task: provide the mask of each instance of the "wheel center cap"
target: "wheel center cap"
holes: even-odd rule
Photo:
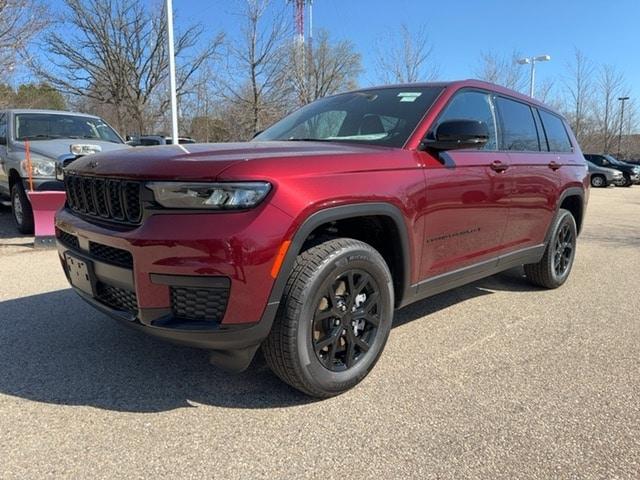
[[[341,313],[345,313],[347,310],[347,306],[345,301],[343,300],[338,300],[337,305],[336,303],[337,308]]]

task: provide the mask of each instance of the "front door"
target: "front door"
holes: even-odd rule
[[[0,113],[0,194],[9,194],[8,187],[8,166],[6,162],[8,161],[8,152],[7,145],[8,141],[7,116],[5,113]]]
[[[498,151],[496,118],[492,99],[489,93],[475,90],[463,90],[455,94],[432,127],[432,131],[444,120],[465,119],[481,121],[486,124],[490,133],[489,142],[480,150],[453,150],[439,153],[432,151],[420,152],[424,168],[427,191],[426,207],[424,213],[425,229],[421,273],[423,279],[496,258],[502,251],[502,240],[508,217],[508,190],[506,178],[508,167],[508,154]]]

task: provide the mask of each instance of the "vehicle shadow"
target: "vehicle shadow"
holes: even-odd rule
[[[0,205],[0,245],[23,246],[33,246],[33,236],[25,235],[18,232],[11,214],[11,208],[6,206]]]
[[[203,404],[231,408],[255,409],[294,406],[314,401],[283,383],[271,372],[259,354],[247,371],[236,375],[226,373],[210,365],[206,351],[171,345],[133,331],[109,319],[81,301],[71,289],[57,291],[0,302],[0,393],[34,401],[64,405],[81,405],[117,411],[136,412],[158,412]],[[506,277],[486,280],[432,297],[397,312],[394,327],[435,313],[459,302],[482,295],[489,295],[498,283],[505,288],[520,289],[518,282]]]

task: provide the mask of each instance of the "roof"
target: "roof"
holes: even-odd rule
[[[383,85],[363,88],[357,91],[364,91],[387,88],[436,87],[447,88],[451,87],[456,88],[468,87],[485,89],[513,97],[543,108],[554,111],[554,109],[543,103],[533,98],[511,89],[499,85],[484,81],[475,79],[465,79],[465,80],[430,82],[404,83],[399,84]]]
[[[36,114],[42,114],[65,115],[71,115],[87,117],[94,118],[100,118],[94,115],[77,112],[56,110],[38,109],[7,108],[0,111],[15,113],[13,114],[25,114],[29,113]]]

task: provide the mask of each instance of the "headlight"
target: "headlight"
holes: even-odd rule
[[[70,144],[70,152],[74,155],[78,156],[87,155],[95,153],[100,153],[102,150],[101,146],[97,145],[89,144]]]
[[[149,182],[146,186],[153,191],[156,202],[167,208],[188,209],[243,209],[255,206],[264,199],[272,186],[266,182],[211,183],[154,182]]]
[[[42,176],[49,177],[55,175],[55,160],[39,157],[32,155],[31,160],[31,174],[34,176]],[[21,163],[22,174],[24,178],[29,175],[28,170],[28,165],[25,158]]]

